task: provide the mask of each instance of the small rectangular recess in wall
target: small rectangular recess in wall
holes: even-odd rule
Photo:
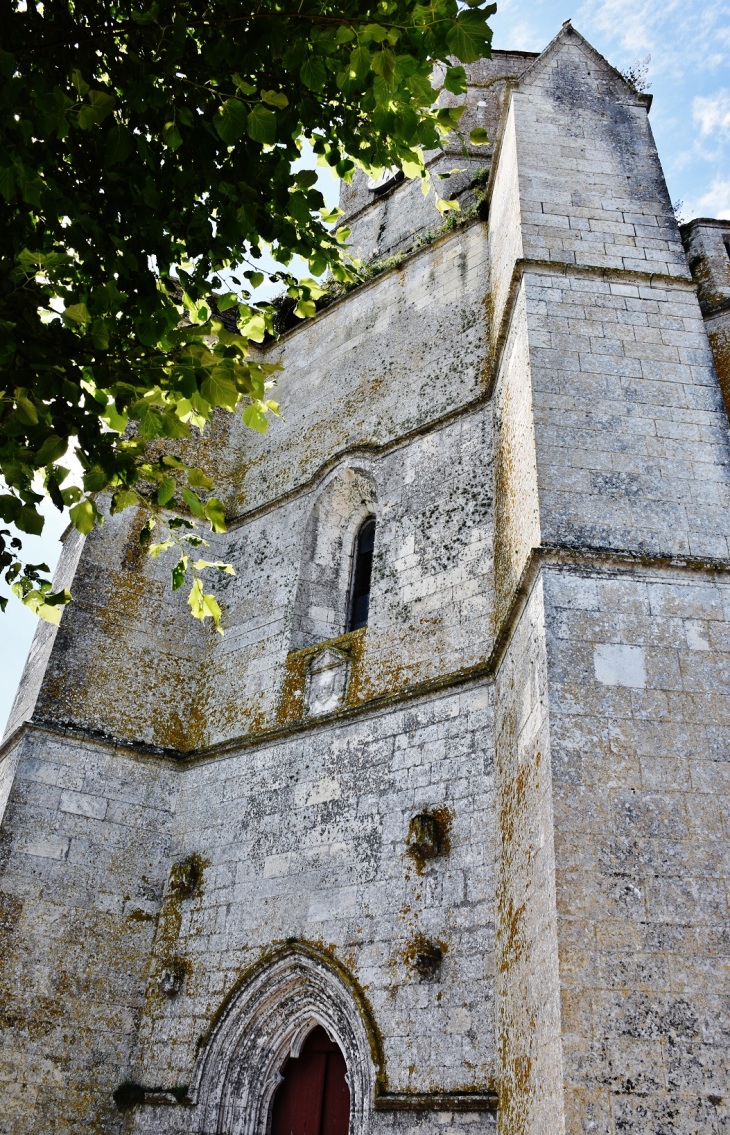
[[[723,241],[729,260],[730,258],[730,235],[728,235],[723,237]]]

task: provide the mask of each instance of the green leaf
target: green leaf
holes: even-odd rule
[[[281,109],[285,109],[289,104],[288,99],[283,92],[262,90],[260,96],[261,100],[266,103]]]
[[[263,315],[256,313],[239,323],[240,333],[248,338],[258,342],[263,341],[266,333],[266,323]]]
[[[457,66],[447,68],[444,84],[444,88],[455,95],[466,93],[467,89],[467,82],[465,70],[463,66]]]
[[[233,73],[232,78],[238,89],[242,90],[246,95],[252,95],[256,93],[256,86],[251,84],[241,77],[240,73]]]
[[[326,72],[324,64],[321,59],[315,56],[310,56],[303,64],[300,69],[300,77],[303,84],[311,90],[318,93],[322,91],[326,78]]]
[[[0,192],[7,203],[15,196],[15,179],[13,167],[9,166],[0,169]]]
[[[62,314],[64,318],[79,326],[84,326],[92,321],[92,317],[85,303],[78,303],[65,308]]]
[[[390,86],[392,86],[397,62],[395,54],[390,48],[387,48],[373,53],[371,59],[371,69],[378,75]]]
[[[370,70],[372,55],[368,47],[363,45],[358,44],[351,53],[349,63],[349,69],[350,75],[353,79],[360,80],[364,79]]]
[[[105,151],[105,161],[107,168],[126,160],[132,152],[134,145],[132,133],[127,127],[115,124],[107,131]]]
[[[190,509],[193,514],[201,519],[205,518],[204,506],[195,493],[190,489],[185,488],[181,492],[181,496]]]
[[[35,455],[34,461],[36,466],[40,468],[53,463],[63,457],[68,448],[68,439],[54,434],[47,437]]]
[[[233,144],[241,138],[246,130],[249,115],[243,103],[237,99],[229,99],[223,104],[214,122],[215,127],[222,140],[229,145]]]
[[[469,136],[469,140],[471,144],[476,146],[487,145],[491,142],[485,129],[481,127],[477,127],[472,129]]]
[[[24,424],[33,425],[37,425],[39,420],[37,410],[34,404],[21,389],[15,390],[15,403],[17,416]]]
[[[164,506],[173,498],[176,490],[176,484],[174,480],[168,477],[163,479],[159,486],[157,493],[157,500],[159,505]]]
[[[148,554],[151,558],[158,559],[162,553],[175,545],[175,540],[167,540],[150,544],[148,548]]]
[[[191,608],[191,614],[202,622],[207,617],[212,617],[219,633],[223,634],[220,624],[221,610],[214,596],[203,594],[201,581],[196,579],[194,583],[188,598],[188,603]]]
[[[14,521],[22,504],[18,498],[10,494],[0,494],[0,518],[9,523]]]
[[[92,340],[95,347],[100,350],[104,350],[108,349],[109,343],[109,327],[106,321],[101,318],[97,318],[92,322],[91,332]]]
[[[69,513],[71,521],[76,529],[81,533],[85,535],[91,532],[94,528],[95,516],[95,512],[92,502],[87,499],[84,499],[70,509]]]
[[[485,19],[481,12],[476,10],[467,10],[459,13],[451,29],[447,35],[447,44],[452,53],[463,63],[475,62],[483,56],[486,46],[491,39],[491,30],[486,23]]]
[[[221,533],[226,531],[225,515],[223,503],[215,497],[211,497],[206,504],[204,512],[211,525],[213,531]]]
[[[114,402],[111,402],[100,416],[109,426],[113,430],[119,433],[123,433],[126,429],[128,422],[128,417],[127,413],[120,414],[117,410]]]
[[[276,114],[261,104],[257,104],[249,113],[246,129],[249,136],[252,140],[265,144],[273,145],[276,139]]]
[[[141,401],[134,404],[130,409],[130,415],[137,423],[140,437],[149,440],[162,434],[163,420],[161,412],[149,402]]]
[[[236,573],[232,565],[221,561],[209,561],[202,559],[193,562],[193,567],[198,571],[213,567],[221,572],[235,577]]]
[[[233,292],[230,292],[225,294],[216,296],[216,306],[221,313],[235,306],[238,301],[237,293]]]
[[[15,517],[15,523],[18,529],[23,532],[34,535],[40,535],[44,526],[44,518],[32,505],[22,505],[19,509]]]
[[[172,590],[175,591],[181,588],[184,582],[186,571],[186,557],[181,557],[181,558],[172,569]]]
[[[236,408],[239,398],[239,394],[227,368],[219,366],[214,368],[204,380],[201,386],[201,393],[211,406],[219,406],[232,411]]]
[[[363,40],[381,43],[388,39],[389,30],[378,24],[371,24],[366,26],[362,35]]]
[[[100,123],[110,114],[114,107],[116,100],[115,96],[103,91],[94,90],[90,90],[88,97],[96,117],[96,121]]]
[[[51,587],[46,583],[43,587],[31,590],[24,594],[18,585],[13,585],[13,590],[23,603],[38,616],[48,622],[55,625],[59,624],[63,608],[72,598],[70,593],[66,590],[54,593],[43,589]]]
[[[308,318],[313,317],[316,313],[316,306],[314,302],[310,300],[305,300],[301,299],[298,303],[295,309],[295,315],[301,318]]]
[[[82,97],[89,91],[90,85],[85,82],[79,69],[73,69],[70,75],[71,83]]]
[[[92,129],[97,123],[97,116],[92,106],[84,105],[78,110],[77,122],[81,129],[88,130]]]
[[[214,488],[214,482],[212,478],[208,476],[201,470],[197,468],[189,468],[187,477],[189,486],[194,488],[201,487],[209,491]]]
[[[172,121],[165,124],[163,131],[163,136],[166,146],[174,151],[178,149],[182,144],[183,140],[175,122]]]
[[[120,490],[113,495],[110,508],[111,515],[114,515],[129,507],[139,504],[139,498],[136,492],[132,490]]]
[[[266,407],[261,401],[257,400],[246,407],[242,415],[244,424],[260,433],[265,434],[268,428],[268,421],[266,415]]]

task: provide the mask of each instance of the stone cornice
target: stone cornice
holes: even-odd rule
[[[183,751],[126,741],[102,733],[44,719],[35,719],[21,724],[0,744],[0,761],[27,735],[35,733],[68,739],[79,744],[97,746],[135,758],[154,758],[173,767],[183,767],[236,755],[244,751],[279,744],[291,737],[348,724],[361,718],[394,711],[403,706],[440,696],[448,696],[456,690],[493,681],[533,588],[544,568],[582,572],[592,575],[628,575],[651,572],[730,578],[730,561],[686,556],[666,556],[601,548],[546,545],[532,550],[515,590],[510,608],[496,634],[493,648],[488,656],[471,665],[423,680],[335,712],[313,718],[301,719],[254,734],[247,734],[198,749]]]

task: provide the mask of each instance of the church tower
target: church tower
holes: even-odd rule
[[[500,52],[470,67],[465,126],[485,126],[492,145],[429,156],[442,192],[460,201],[459,219],[445,224],[417,184],[392,177],[373,187],[358,177],[341,194],[352,243],[373,267],[371,277],[262,349],[282,364],[278,395],[287,416],[263,438],[221,419],[202,456],[227,504],[228,533],[211,537],[211,555],[236,567],[216,584],[226,636],[191,620],[163,560],[151,561],[138,544],[141,519],[126,511],[86,538],[67,536],[57,579],[75,596],[57,628],[39,626],[0,756],[0,1011],[3,1027],[0,1134],[212,1135],[522,1135],[719,1134],[728,1124],[728,868],[730,852],[730,435],[717,370],[725,383],[730,222],[698,221],[678,231],[649,124],[650,96],[636,92],[568,23],[542,53]]]

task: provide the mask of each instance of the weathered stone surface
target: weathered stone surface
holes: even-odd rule
[[[114,517],[84,542],[70,537],[61,569],[76,598],[57,631],[39,630],[0,759],[0,999],[3,1023],[0,1132],[263,1133],[281,1065],[319,1021],[340,1044],[351,1076],[352,1135],[473,1131],[520,1135],[719,1134],[727,1129],[730,816],[730,436],[721,391],[728,277],[724,222],[697,221],[678,233],[648,123],[648,97],[637,94],[568,24],[541,55],[503,52],[471,69],[465,125],[486,125],[494,144],[469,153],[469,169],[447,186],[468,206],[475,169],[490,164],[489,217],[434,235],[438,215],[417,186],[401,181],[378,199],[360,179],[342,191],[354,241],[366,255],[399,255],[398,263],[264,350],[281,361],[286,419],[263,441],[221,417],[200,452],[224,485],[231,527],[210,549],[237,569],[216,585],[227,629],[222,639],[191,621],[168,585],[168,564],[143,557],[134,515]],[[368,627],[347,631],[357,530],[369,515],[377,520]],[[449,153],[428,156],[435,173],[455,161]]]

